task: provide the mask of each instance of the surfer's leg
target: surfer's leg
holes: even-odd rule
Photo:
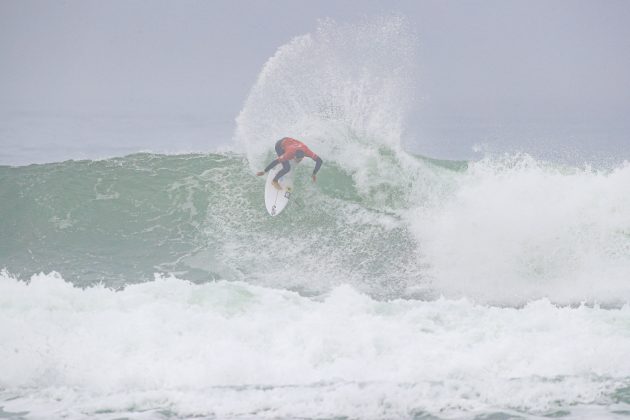
[[[275,150],[278,156],[281,156],[283,153],[284,155],[284,149],[282,146],[282,139],[280,140],[278,140],[275,145]]]
[[[275,176],[273,181],[278,181],[279,179],[280,178],[290,171],[290,166],[289,162],[285,161],[283,162],[281,162],[283,167]]]

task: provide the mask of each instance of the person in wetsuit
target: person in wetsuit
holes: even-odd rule
[[[306,156],[314,160],[316,163],[312,176],[313,183],[316,181],[316,175],[322,165],[323,161],[303,143],[293,138],[286,137],[277,141],[275,145],[275,150],[278,156],[279,157],[274,160],[262,171],[257,173],[256,176],[261,176],[267,173],[279,163],[281,163],[283,167],[275,176],[272,183],[277,189],[282,189],[278,182],[279,178],[289,172],[291,168],[288,161],[295,158],[298,163]]]

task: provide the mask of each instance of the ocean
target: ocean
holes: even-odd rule
[[[597,165],[554,162],[519,152],[489,155],[474,161],[441,160],[410,153],[403,146],[410,80],[413,37],[403,18],[387,17],[352,25],[323,21],[317,31],[286,43],[264,66],[240,113],[230,151],[185,154],[141,153],[0,167],[0,417],[16,419],[170,419],[175,418],[250,419],[454,419],[627,418],[630,408],[630,164]],[[325,162],[314,184],[308,159],[296,168],[294,198],[282,215],[269,217],[263,203],[264,180],[253,175],[272,159],[273,142],[286,134],[304,140]]]

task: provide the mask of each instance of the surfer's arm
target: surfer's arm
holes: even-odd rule
[[[317,156],[315,160],[316,164],[312,174],[314,177],[320,169],[323,163],[323,160],[319,157]]]
[[[317,178],[317,176],[316,175],[320,168],[323,163],[322,159],[317,156],[315,159],[316,165],[313,172],[311,177],[313,182],[316,182]]]

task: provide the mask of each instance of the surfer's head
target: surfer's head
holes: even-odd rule
[[[305,155],[304,151],[301,150],[297,150],[295,154],[295,157],[297,161],[301,161],[304,157]]]

